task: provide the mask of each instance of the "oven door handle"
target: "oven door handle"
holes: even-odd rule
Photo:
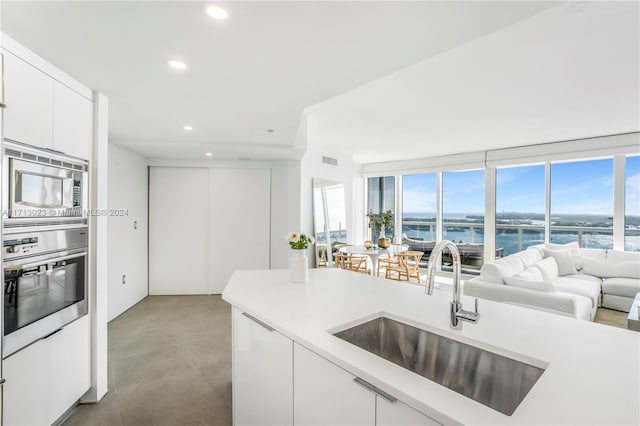
[[[19,268],[24,269],[32,268],[38,266],[55,262],[67,260],[79,257],[86,256],[88,252],[85,251],[77,253],[71,255],[63,256],[49,259],[34,263],[21,265]]]

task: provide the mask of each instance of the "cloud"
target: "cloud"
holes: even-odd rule
[[[423,189],[405,189],[403,192],[403,212],[436,212],[436,192]]]
[[[625,213],[631,215],[640,215],[640,172],[634,175],[628,176],[625,182]]]

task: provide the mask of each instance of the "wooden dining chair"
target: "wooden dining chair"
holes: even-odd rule
[[[325,244],[317,244],[316,247],[316,264],[318,268],[326,268],[328,264],[327,257],[327,245]]]
[[[381,269],[385,269],[385,277],[386,275],[386,270],[392,266],[399,267],[399,261],[395,254],[402,252],[406,252],[410,246],[408,244],[394,243],[389,247],[388,253],[379,257],[377,261],[377,275],[380,276]]]
[[[335,261],[336,267],[347,270],[366,274],[370,274],[370,270],[368,267],[367,261],[368,257],[366,256],[350,254],[346,254],[341,252],[338,252],[335,257]]]
[[[409,281],[413,278],[420,284],[420,274],[419,263],[424,253],[421,251],[407,251],[407,252],[395,254],[398,261],[398,266],[389,266],[386,270],[385,278],[401,281]]]

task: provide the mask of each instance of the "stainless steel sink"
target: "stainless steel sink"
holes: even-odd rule
[[[504,414],[511,415],[545,370],[540,368],[453,340],[385,317],[380,317],[348,329],[334,333],[335,336],[457,392]]]

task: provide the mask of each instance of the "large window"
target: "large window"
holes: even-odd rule
[[[367,212],[377,216],[384,212],[391,211],[395,218],[395,176],[387,176],[385,177],[375,177],[369,178],[367,188],[368,192],[367,203]],[[367,238],[372,239],[377,239],[379,229],[371,229],[371,235]],[[385,233],[387,237],[393,236],[393,229],[386,229]]]
[[[429,174],[405,175],[402,179],[402,232],[410,239],[424,241],[436,241],[436,222],[437,200],[436,173]]]
[[[581,247],[609,249],[613,247],[613,159],[604,159],[587,161],[560,163],[551,164],[550,225],[550,241],[556,243],[563,243],[578,241]]]
[[[625,172],[625,250],[632,251],[640,251],[640,156],[626,157]]]
[[[457,243],[463,267],[479,268],[483,263],[484,223],[484,198],[485,194],[484,181],[484,169],[475,171],[453,172],[443,173],[443,239]]]
[[[495,246],[497,251],[502,250],[502,255],[506,256],[525,249],[530,246],[544,242],[545,215],[545,165],[534,165],[528,166],[502,168],[496,169],[496,235]]]

